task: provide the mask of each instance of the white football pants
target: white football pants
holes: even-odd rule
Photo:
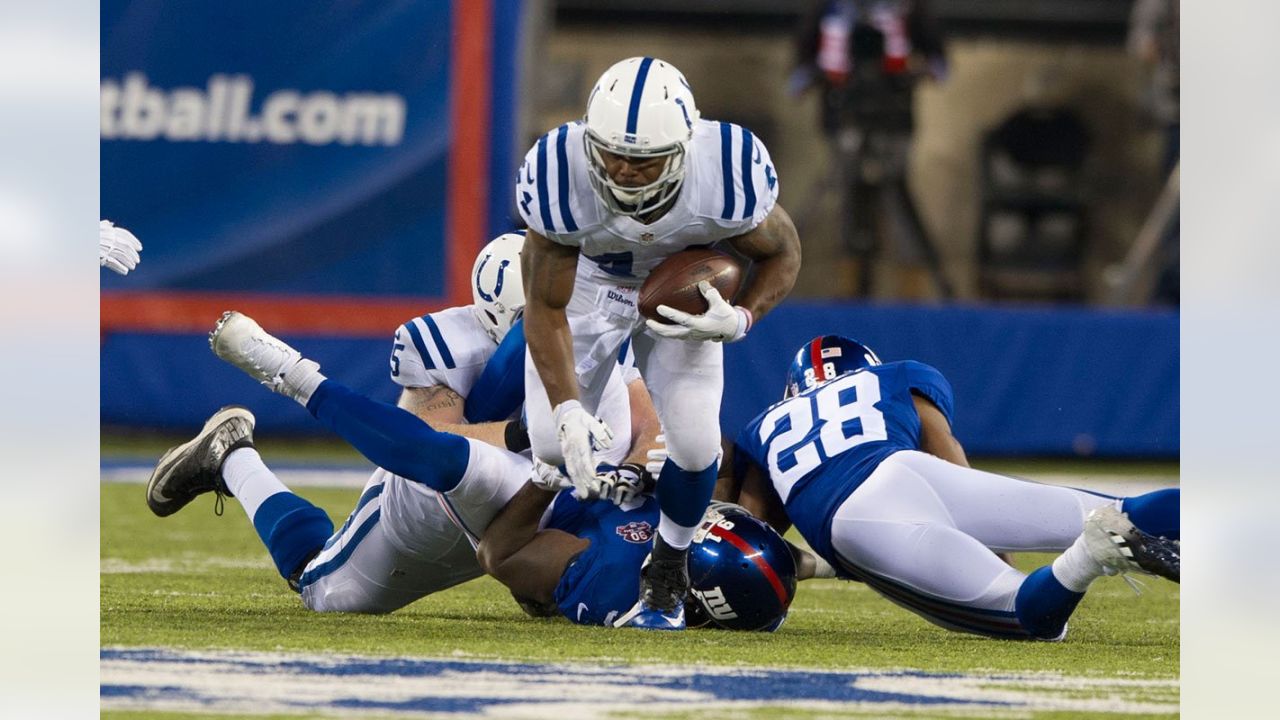
[[[624,426],[615,425],[611,417],[617,417],[605,392],[615,381],[618,352],[630,337],[637,366],[652,397],[665,435],[670,458],[681,468],[695,473],[713,464],[720,450],[719,410],[723,385],[723,347],[718,342],[688,342],[656,337],[644,331],[645,326],[635,307],[636,288],[601,284],[579,275],[566,314],[573,339],[575,369],[582,406],[605,421],[615,434],[613,453],[631,437],[629,409]],[[533,454],[551,464],[561,464],[563,459],[546,390],[530,356],[526,357],[525,373],[526,409]],[[604,455],[596,456],[604,462],[619,462]]]
[[[300,584],[303,603],[309,609],[320,612],[385,613],[482,575],[475,553],[475,545],[489,523],[530,476],[531,464],[526,457],[469,439],[470,455],[465,476],[455,489],[444,494],[380,468],[373,473],[348,521],[330,538],[321,552],[305,567]]]
[[[844,568],[896,603],[945,628],[983,634],[1017,636],[1020,632],[1014,612],[1015,598],[1025,576],[1002,561],[994,552],[1015,551],[1065,551],[1081,533],[1088,512],[1116,500],[1079,490],[1039,484],[955,465],[923,452],[901,451],[887,458],[837,510],[832,521],[831,542]]]

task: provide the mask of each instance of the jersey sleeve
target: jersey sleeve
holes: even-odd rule
[[[748,423],[738,434],[735,440],[735,444],[733,460],[733,471],[736,477],[741,477],[738,473],[745,473],[748,466],[753,464],[765,469],[766,465],[762,443],[758,436],[761,414]]]
[[[524,377],[526,342],[521,319],[509,331],[474,383],[465,401],[464,416],[471,423],[501,421],[510,418],[520,409],[524,399]]]
[[[579,229],[572,202],[571,182],[573,174],[570,164],[584,161],[576,151],[577,144],[569,138],[571,125],[566,124],[542,136],[528,152],[518,172],[516,187],[516,200],[519,212],[529,229],[557,243],[575,246],[579,244],[575,238]]]
[[[390,374],[393,381],[405,388],[446,386],[463,396],[467,396],[482,367],[470,363],[471,358],[463,338],[449,338],[441,329],[441,325],[432,314],[406,321],[395,332],[390,360]]]
[[[953,392],[950,384],[940,372],[931,366],[915,361],[903,361],[903,368],[908,386],[912,391],[917,392],[927,398],[943,413],[949,424],[953,424],[953,411],[954,407]]]
[[[779,186],[775,168],[765,144],[748,129],[732,123],[719,122],[715,133],[718,138],[710,144],[718,144],[718,154],[705,156],[711,165],[719,169],[709,172],[710,186],[715,190],[706,197],[711,206],[704,206],[704,212],[709,212],[719,225],[735,235],[743,234],[757,227],[772,211],[777,201]]]

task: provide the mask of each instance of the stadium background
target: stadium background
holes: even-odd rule
[[[793,297],[727,354],[723,425],[730,433],[779,395],[781,372],[794,348],[812,335],[835,331],[859,337],[888,358],[914,357],[939,367],[956,386],[958,437],[974,454],[1178,458],[1178,310],[1108,303],[1103,269],[1126,254],[1159,187],[1159,133],[1138,122],[1139,73],[1122,48],[1129,3],[1122,0],[1077,0],[1066,13],[1050,2],[936,2],[949,35],[950,78],[919,87],[911,184],[957,297],[944,301],[909,248],[893,247],[876,266],[876,295],[850,300],[853,267],[844,255],[833,215],[827,144],[818,131],[816,98],[786,93],[794,28],[802,3],[742,2],[731,16],[713,13],[716,3],[561,2],[341,3],[317,11],[310,2],[222,3],[214,7],[139,0],[102,4],[102,215],[136,232],[146,246],[141,267],[127,277],[102,276],[101,421],[108,432],[186,432],[228,401],[251,406],[263,434],[319,432],[309,417],[215,361],[202,338],[223,309],[239,308],[323,363],[329,373],[378,398],[393,399],[396,390],[385,377],[390,331],[411,316],[470,300],[466,278],[476,249],[517,220],[508,191],[523,150],[541,130],[576,116],[594,77],[621,56],[654,54],[674,62],[689,78],[705,117],[742,122],[767,141],[778,167],[783,203],[796,217],[805,247],[805,268]],[[996,303],[981,296],[976,278],[977,150],[981,134],[1027,99],[1028,87],[1077,108],[1096,137],[1085,292],[1074,303]],[[368,96],[400,99],[404,112],[400,132],[347,131],[346,108]]]

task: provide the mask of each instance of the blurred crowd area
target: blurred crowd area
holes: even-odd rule
[[[531,6],[524,112],[518,144],[524,147],[546,128],[581,116],[584,89],[619,56],[652,55],[671,61],[687,75],[704,117],[747,125],[767,143],[777,166],[783,202],[798,226],[806,255],[794,297],[896,300],[971,300],[1076,302],[1094,305],[1178,305],[1178,3],[1174,0],[778,0],[729,3],[693,0],[544,0]]]

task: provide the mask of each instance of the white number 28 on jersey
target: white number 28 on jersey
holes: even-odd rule
[[[784,502],[795,483],[822,463],[862,443],[888,439],[883,413],[873,406],[881,399],[879,377],[869,372],[859,372],[832,381],[810,396],[801,396],[776,406],[763,418],[759,430],[760,441],[768,446],[768,461],[770,476]],[[790,418],[790,427],[780,433],[769,443],[769,438],[784,418]],[[793,464],[784,470],[780,466],[780,459],[793,457]],[[815,412],[821,428],[815,437],[808,437],[815,424]],[[849,429],[851,434],[846,435],[846,425],[854,420],[860,421]]]

